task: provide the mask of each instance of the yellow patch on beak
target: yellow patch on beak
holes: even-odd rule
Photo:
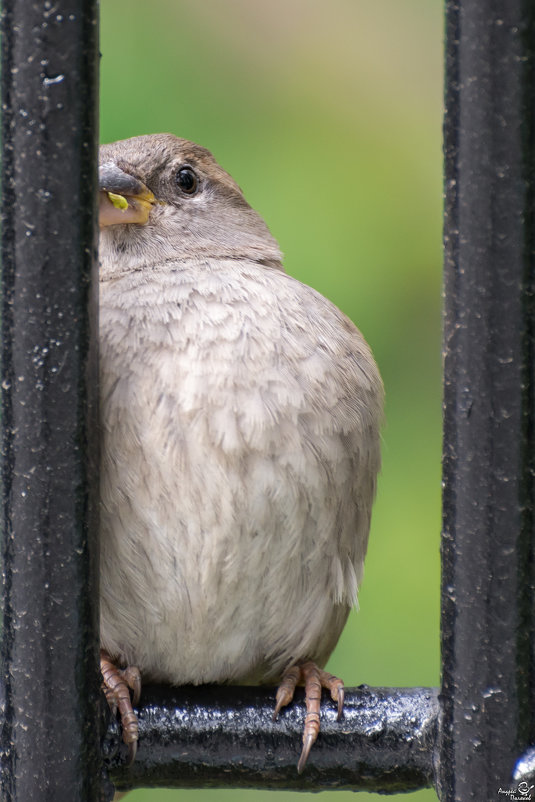
[[[112,204],[118,209],[123,210],[128,208],[128,201],[124,196],[110,192],[107,192],[108,197]]]
[[[150,212],[153,205],[157,202],[152,192],[148,191],[140,196],[127,196],[103,190],[98,194],[100,195],[99,206],[99,224],[101,228],[112,225],[125,224],[144,224],[148,221]]]
[[[142,225],[147,223],[153,205],[159,203],[150,189],[136,176],[123,170],[113,162],[107,162],[99,167],[99,224],[101,228],[113,225],[130,224]]]

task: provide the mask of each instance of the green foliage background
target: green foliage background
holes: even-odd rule
[[[359,612],[352,615],[328,667],[349,685],[437,685],[439,678],[439,623],[441,222],[442,4],[435,0],[102,0],[101,139],[107,142],[144,133],[169,131],[207,146],[242,187],[250,203],[261,213],[283,248],[287,271],[326,294],[360,326],[374,351],[385,382],[387,397],[382,469]],[[308,794],[266,792],[141,790],[127,797],[134,802],[239,802],[283,799],[304,801]],[[322,793],[321,802],[370,799],[347,792]],[[403,798],[421,802],[437,799],[430,789]]]

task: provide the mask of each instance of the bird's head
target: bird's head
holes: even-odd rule
[[[100,201],[99,206],[101,271],[104,279],[134,270],[147,269],[171,261],[219,259],[245,259],[280,268],[281,255],[278,246],[261,217],[249,206],[237,184],[218,164],[207,149],[169,134],[141,136],[101,146],[99,164]]]

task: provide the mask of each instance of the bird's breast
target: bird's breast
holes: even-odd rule
[[[379,458],[378,437],[382,387],[364,339],[327,300],[282,273],[224,264],[219,270],[187,271],[103,286],[101,298],[102,532],[102,637],[158,678],[174,682],[234,680],[277,671],[295,654],[325,658],[337,637],[360,582]],[[218,644],[208,658],[206,644]]]

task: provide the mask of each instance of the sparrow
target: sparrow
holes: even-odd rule
[[[100,312],[101,524],[100,588],[101,668],[107,699],[122,714],[123,736],[133,760],[139,735],[133,706],[139,698],[141,680],[174,685],[207,683],[278,684],[274,716],[292,700],[296,684],[304,684],[307,709],[298,771],[302,771],[319,730],[321,688],[328,688],[342,715],[344,682],[322,670],[342,630],[361,583],[380,458],[380,431],[383,415],[383,385],[372,353],[356,326],[324,296],[284,272],[280,248],[261,217],[248,204],[238,185],[205,148],[170,134],[140,136],[100,147]]]

